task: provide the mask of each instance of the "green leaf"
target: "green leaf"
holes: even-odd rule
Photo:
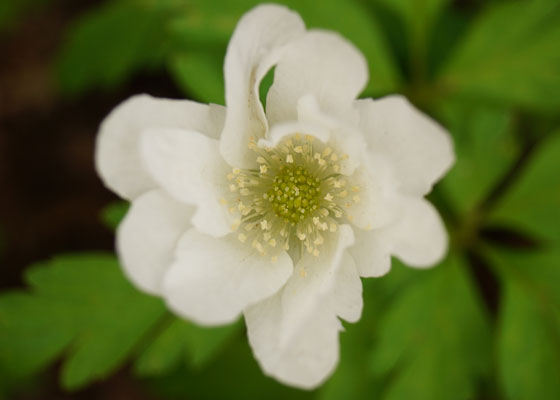
[[[265,376],[255,360],[245,335],[237,335],[232,342],[226,348],[219,358],[203,369],[194,370],[185,368],[178,369],[167,375],[147,379],[146,383],[162,398],[177,398],[208,400],[213,399],[227,399],[260,400],[309,399],[313,398],[314,392],[299,390],[283,385],[271,378]]]
[[[513,185],[501,200],[490,215],[490,223],[496,225],[505,225],[530,234],[538,238],[560,244],[560,229],[558,223],[560,219],[560,181],[557,176],[560,169],[560,130],[539,144],[531,156],[526,167]]]
[[[123,201],[119,201],[110,204],[104,208],[101,212],[101,219],[104,224],[111,229],[115,230],[122,220],[126,214],[130,206],[129,202]]]
[[[406,32],[408,43],[408,49],[414,75],[419,75],[424,76],[426,72],[427,64],[428,49],[436,21],[441,14],[450,2],[450,0],[370,0],[371,2],[382,5],[397,15],[402,21]]]
[[[458,47],[455,54],[442,72],[440,83],[448,90],[461,95],[512,105],[518,105],[541,111],[556,112],[560,104],[560,20],[560,6],[558,2],[542,1],[516,1],[492,5],[480,14],[463,41]]]
[[[136,363],[136,372],[142,375],[157,375],[171,371],[175,367],[183,360],[187,360],[189,365],[195,369],[201,369],[214,360],[232,338],[240,329],[240,323],[227,326],[214,328],[206,328],[197,326],[187,321],[177,319],[173,319],[166,328],[162,330],[158,336],[146,349],[138,359]]]
[[[560,398],[560,313],[560,249],[556,248],[535,253],[521,252],[491,252],[493,263],[498,267],[505,282],[505,288],[502,300],[498,331],[498,355],[500,384],[508,399],[521,400],[529,400],[536,399],[551,400]]]
[[[0,297],[0,366],[15,376],[33,374],[60,356],[63,351],[68,350],[62,372],[62,385],[68,389],[76,389],[90,382],[107,376],[122,364],[164,312],[161,301],[142,294],[132,287],[124,277],[114,256],[102,254],[83,254],[77,255],[60,256],[45,264],[27,269],[26,280],[31,290],[6,293]]]
[[[69,94],[75,94],[96,87],[109,88],[127,81],[136,72],[142,69],[150,68],[161,64],[166,50],[166,32],[165,28],[166,12],[149,2],[131,1],[112,1],[101,7],[96,9],[77,19],[67,35],[67,39],[60,52],[57,67],[57,72],[62,90]]]
[[[198,51],[200,52],[177,53],[170,58],[169,65],[171,72],[177,83],[185,92],[200,101],[206,103],[225,104],[225,97],[223,70],[222,66],[225,49],[221,53],[211,52],[213,53]]]
[[[371,320],[362,318],[357,324],[345,324],[345,331],[340,334],[340,360],[333,375],[320,389],[317,400],[359,399],[372,398],[377,398],[379,390],[380,384],[370,376],[368,368],[368,355],[371,351],[373,343],[372,339],[373,335]]]
[[[443,189],[458,211],[464,214],[478,205],[484,200],[495,185],[510,168],[518,156],[519,148],[512,131],[512,114],[505,109],[476,106],[457,102],[443,104],[442,120],[453,136],[456,155],[456,163],[441,183]]]
[[[378,330],[378,341],[371,359],[371,367],[376,375],[385,376],[390,373],[394,374],[387,384],[383,399],[388,400],[407,399],[461,399],[472,398],[479,380],[488,373],[490,366],[490,328],[486,314],[462,260],[453,257],[432,270],[419,272],[414,282],[390,306],[380,323]]]

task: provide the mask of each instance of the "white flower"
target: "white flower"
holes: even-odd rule
[[[447,234],[436,210],[423,197],[454,162],[451,138],[443,128],[419,112],[402,96],[356,100],[368,79],[366,60],[352,44],[333,32],[306,29],[299,15],[283,7],[263,4],[247,13],[240,21],[229,44],[225,61],[226,107],[200,104],[191,101],[156,99],[145,95],[133,97],[116,108],[103,123],[97,141],[96,166],[106,186],[133,203],[117,234],[117,251],[128,278],[144,291],[163,297],[173,312],[203,325],[227,324],[244,314],[250,343],[264,372],[287,384],[309,389],[320,384],[333,372],[338,360],[338,333],[343,329],[339,318],[355,323],[360,318],[362,306],[360,277],[377,277],[389,272],[391,254],[414,267],[427,267],[439,261],[447,249]],[[266,112],[258,97],[260,80],[275,65],[274,82],[267,95]]]

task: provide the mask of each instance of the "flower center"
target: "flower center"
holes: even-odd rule
[[[340,161],[347,157],[336,152],[329,146],[314,140],[313,136],[295,135],[282,141],[275,148],[259,148],[253,140],[248,147],[256,153],[256,168],[244,170],[235,167],[228,175],[231,197],[223,203],[228,204],[230,213],[238,215],[233,227],[238,231],[238,239],[242,242],[247,242],[262,255],[271,255],[274,260],[278,251],[285,250],[302,253],[306,251],[318,257],[326,234],[337,231],[337,227],[346,217],[345,209],[359,201],[358,187],[354,186],[348,189],[347,177],[340,174]],[[352,196],[348,196],[348,190],[355,192]]]
[[[266,194],[272,208],[277,216],[290,223],[297,223],[309,217],[313,211],[317,210],[320,204],[320,180],[309,173],[306,168],[301,166],[295,167],[287,167],[283,166],[274,178],[273,185]]]

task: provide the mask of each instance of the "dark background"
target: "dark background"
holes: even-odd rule
[[[65,31],[76,15],[103,2],[101,1],[68,1],[55,1],[49,6],[29,13],[21,18],[13,28],[0,36],[0,204],[0,289],[22,286],[22,272],[28,265],[47,259],[54,254],[90,250],[113,250],[114,233],[99,221],[101,210],[118,197],[104,188],[94,169],[93,159],[95,139],[100,122],[116,104],[134,94],[144,92],[163,97],[182,97],[165,73],[137,76],[129,83],[115,91],[94,91],[76,98],[69,98],[58,93],[51,67]],[[107,380],[72,394],[62,392],[57,382],[57,366],[53,366],[41,380],[37,388],[17,399],[150,399],[125,372],[119,373]]]

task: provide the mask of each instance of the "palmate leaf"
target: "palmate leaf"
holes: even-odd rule
[[[505,283],[505,288],[501,304],[501,312],[498,330],[498,354],[500,383],[507,398],[515,400],[530,400],[534,399],[551,400],[560,398],[560,322],[560,249],[557,247],[537,252],[520,252],[490,251],[490,258],[498,268]]]
[[[488,107],[466,104],[456,101],[442,104],[440,111],[441,119],[453,136],[456,155],[456,163],[445,177],[441,184],[443,190],[459,212],[464,214],[478,206],[510,168],[517,157],[520,149],[513,132],[512,113],[502,108]]]
[[[560,244],[560,228],[558,223],[560,219],[560,180],[558,176],[560,169],[560,130],[541,142],[531,155],[527,166],[522,172],[518,179],[495,207],[489,218],[490,224],[510,227],[531,234],[536,238],[549,242]]]
[[[76,389],[92,381],[108,375],[126,359],[165,311],[163,304],[157,299],[142,294],[133,288],[123,276],[114,256],[102,254],[83,254],[74,256],[60,256],[45,265],[38,265],[27,270],[26,280],[30,287],[30,291],[15,291],[3,294],[0,298],[0,367],[16,378],[34,373],[59,357],[63,351],[67,353],[61,376],[62,386],[68,389]]]
[[[480,100],[484,99],[508,105],[519,105],[540,111],[556,112],[560,104],[560,16],[560,5],[557,1],[525,1],[503,2],[489,6],[471,26],[470,31],[455,51],[454,55],[441,73],[439,81],[441,86],[454,93]]]
[[[382,399],[389,400],[409,399],[450,400],[472,398],[476,391],[479,380],[487,375],[491,366],[490,354],[491,340],[489,322],[477,293],[465,268],[463,261],[455,256],[451,256],[448,260],[431,270],[419,272],[422,276],[416,276],[415,281],[391,304],[380,322],[377,330],[378,340],[371,359],[371,365],[375,374],[386,377],[390,374]]]
[[[203,369],[223,351],[229,341],[240,332],[239,324],[215,328],[202,328],[168,314],[161,300],[141,293],[134,288],[123,275],[114,255],[85,253],[78,255],[58,256],[50,262],[32,267],[26,271],[26,280],[31,289],[3,293],[0,297],[0,389],[3,379],[15,382],[36,373],[63,355],[65,359],[62,369],[61,382],[63,387],[70,390],[77,389],[109,375],[132,357],[138,357],[135,370],[141,375],[154,375],[164,373],[185,363],[196,369]]]

